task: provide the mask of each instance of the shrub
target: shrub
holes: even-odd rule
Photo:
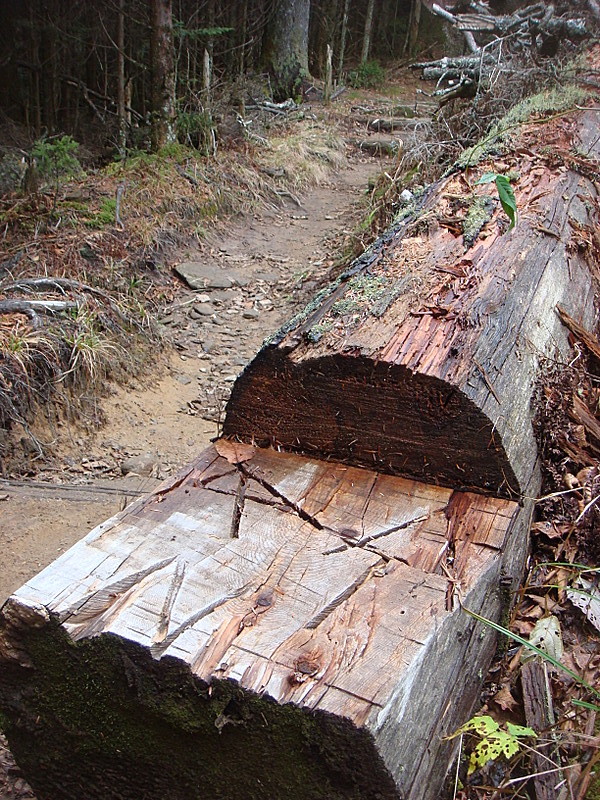
[[[82,169],[79,161],[76,156],[79,145],[71,136],[66,135],[59,138],[41,139],[35,142],[31,154],[38,175],[41,180],[52,184],[54,188],[54,204],[55,206],[61,182],[81,173]]]
[[[372,60],[361,63],[356,70],[351,71],[348,76],[348,82],[354,88],[374,88],[382,84],[385,76],[384,70],[376,60]]]

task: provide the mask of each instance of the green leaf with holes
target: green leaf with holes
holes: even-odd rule
[[[477,736],[479,740],[471,752],[468,769],[469,776],[477,769],[483,767],[490,761],[494,761],[501,757],[509,759],[521,750],[520,739],[537,736],[533,729],[507,722],[505,731],[490,715],[480,715],[470,719],[453,734],[446,738],[450,739],[462,734],[471,734]]]

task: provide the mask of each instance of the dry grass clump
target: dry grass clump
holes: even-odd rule
[[[296,191],[324,182],[333,170],[340,169],[345,162],[344,141],[330,130],[326,130],[321,126],[313,124],[299,133],[286,136],[273,137],[270,142],[270,148],[261,153],[258,160],[263,168],[277,171],[283,181]]]
[[[139,373],[144,353],[150,345],[155,349],[160,346],[157,336],[128,297],[104,296],[104,292],[70,279],[24,279],[10,283],[4,282],[6,302],[28,302],[33,294],[37,303],[42,292],[45,301],[61,305],[51,312],[12,313],[0,315],[0,472],[6,472],[12,456],[23,458],[23,448],[28,455],[45,456],[46,448],[30,430],[33,420],[41,419],[50,424],[60,420],[97,423],[96,398],[106,393],[108,382],[121,380]],[[19,436],[25,447],[19,448]]]

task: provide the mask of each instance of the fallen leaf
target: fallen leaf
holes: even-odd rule
[[[582,610],[589,621],[596,629],[600,631],[600,592],[596,586],[580,576],[575,587],[567,590],[566,595],[573,605]]]
[[[255,447],[251,445],[220,438],[215,444],[215,448],[218,454],[232,464],[239,464],[250,460],[254,455],[256,451]]]
[[[531,532],[534,534],[540,534],[552,539],[561,538],[564,532],[562,526],[557,527],[552,521],[542,521],[534,523],[531,527]]]
[[[492,698],[493,702],[505,711],[512,711],[517,708],[518,704],[512,695],[510,688],[505,684]]]
[[[561,630],[559,621],[556,616],[550,615],[538,620],[529,637],[529,643],[545,652],[549,656],[556,661],[560,661],[564,651]],[[532,651],[525,649],[522,656],[522,661],[528,660],[536,655]]]

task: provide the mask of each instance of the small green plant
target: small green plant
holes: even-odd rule
[[[81,173],[81,165],[76,155],[79,145],[71,136],[66,135],[61,137],[54,137],[47,139],[41,139],[35,142],[31,154],[35,162],[38,174],[41,179],[53,185],[54,189],[54,195],[53,210],[55,207],[61,182]]]
[[[509,759],[521,750],[523,739],[538,737],[532,728],[517,725],[507,721],[505,729],[489,715],[473,716],[447,739],[451,739],[463,734],[472,734],[480,738],[470,756],[467,774],[471,775],[476,769],[484,767],[488,763],[502,757]]]
[[[348,75],[348,83],[354,88],[375,88],[383,83],[385,75],[384,70],[376,60],[362,62],[355,70],[351,71]]]
[[[94,228],[101,228],[107,225],[114,225],[116,216],[116,198],[106,198],[103,202],[98,212],[94,213],[85,223],[87,227]]]
[[[517,208],[515,196],[508,177],[504,175],[492,172],[484,174],[476,183],[479,185],[495,182],[502,208],[509,218],[510,222],[509,230],[515,227],[517,222]]]
[[[208,155],[212,153],[213,147],[213,121],[209,112],[205,111],[180,111],[177,116],[177,128],[178,138],[181,143],[197,150],[204,155]]]

